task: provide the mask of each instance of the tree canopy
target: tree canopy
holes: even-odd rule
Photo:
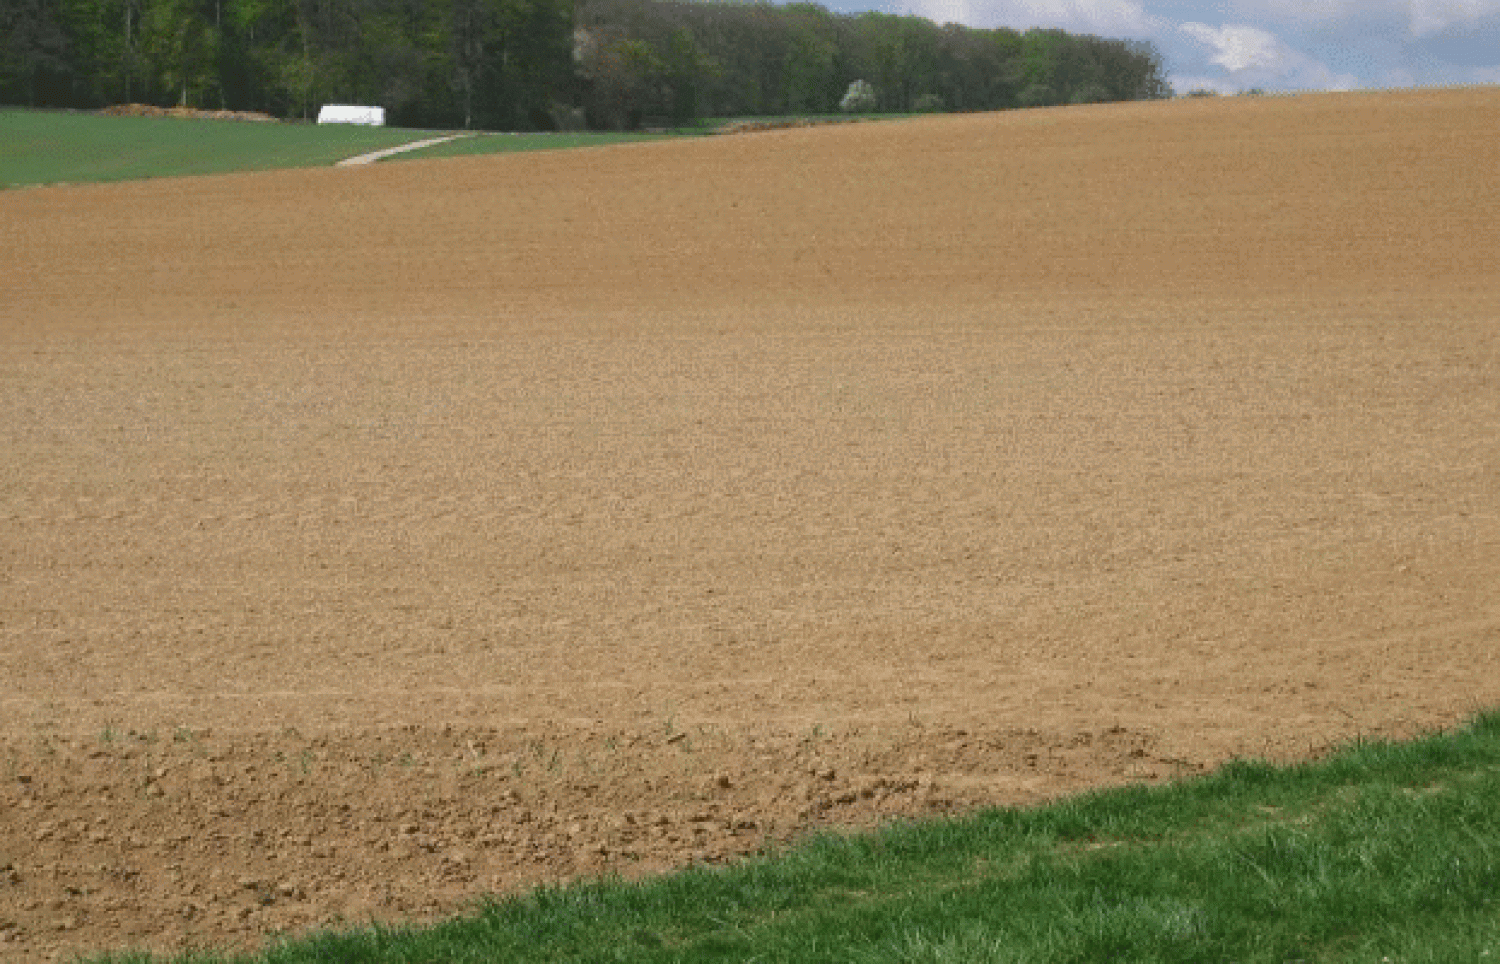
[[[867,82],[881,111],[1002,109],[1021,106],[1143,99],[1170,95],[1158,55],[1148,44],[1041,30],[978,29],[883,13],[839,14],[813,3],[685,2],[681,0],[11,0],[0,8],[0,102],[41,107],[90,108],[125,102],[267,112],[280,117],[312,117],[323,102],[383,105],[393,125],[543,130],[584,117],[590,126],[616,129],[709,116],[762,116],[836,111],[853,81]]]

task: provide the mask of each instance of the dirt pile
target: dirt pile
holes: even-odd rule
[[[164,107],[140,104],[121,104],[103,108],[97,112],[105,116],[140,117],[171,117],[195,119],[228,120],[260,122],[279,122],[277,118],[263,112],[202,109],[184,106]]]

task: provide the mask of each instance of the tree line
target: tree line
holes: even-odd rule
[[[883,13],[838,14],[813,3],[687,2],[680,0],[4,0],[0,13],[0,103],[84,109],[125,102],[261,111],[285,118],[312,117],[323,102],[385,106],[390,123],[400,126],[524,130],[583,127],[625,129],[647,124],[685,124],[702,117],[758,116],[836,112],[856,80],[871,85],[860,107],[884,112],[992,110],[1026,106],[1147,99],[1170,95],[1160,58],[1149,44],[1044,30],[978,29]]]

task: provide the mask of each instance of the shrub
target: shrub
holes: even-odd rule
[[[916,112],[940,112],[944,110],[945,105],[941,95],[930,93],[916,98],[912,105],[912,110]]]
[[[1056,105],[1059,101],[1056,93],[1050,86],[1039,84],[1034,84],[1022,90],[1017,98],[1018,105],[1022,107],[1039,107]]]
[[[874,87],[864,80],[855,80],[849,86],[846,93],[840,103],[840,110],[848,113],[873,111],[878,103],[878,97]]]
[[[1099,85],[1086,85],[1073,92],[1070,98],[1070,104],[1083,104],[1104,103],[1112,100],[1110,93],[1107,89]]]

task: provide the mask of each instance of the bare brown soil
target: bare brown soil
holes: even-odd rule
[[[331,920],[419,919],[540,881],[726,859],[807,831],[1202,771],[1237,753],[1302,758],[1360,733],[1399,735],[1452,724],[1500,696],[1500,94],[1478,90],[1112,106],[826,127],[586,151],[35,190],[0,195],[0,958],[30,961],[81,948],[257,942]]]

